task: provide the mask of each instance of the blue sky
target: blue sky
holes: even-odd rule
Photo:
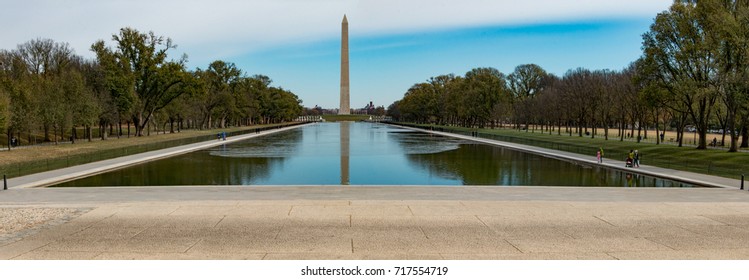
[[[392,35],[359,36],[352,34],[350,42],[351,94],[352,107],[360,107],[372,100],[377,105],[386,106],[401,98],[408,88],[414,84],[442,74],[462,75],[474,67],[493,67],[509,75],[518,64],[535,63],[550,72],[561,76],[568,70],[580,67],[592,69],[622,69],[640,56],[641,36],[648,28],[651,22],[649,18],[625,19],[555,23],[515,26],[492,26],[443,30]],[[306,106],[319,105],[328,108],[338,107],[340,40],[336,38],[329,40],[312,43],[284,46],[240,56],[233,59],[244,69],[251,69],[269,76],[278,84],[300,95]],[[349,19],[350,24],[355,24],[355,19]]]
[[[291,90],[302,98],[305,106],[319,105],[326,108],[336,108],[338,104],[340,63],[340,25],[343,14],[348,14],[350,29],[351,105],[356,109],[371,101],[384,107],[401,98],[411,85],[441,74],[462,75],[474,67],[494,67],[507,74],[520,64],[534,63],[557,75],[578,67],[593,69],[621,69],[640,56],[641,33],[645,33],[656,14],[668,8],[672,0],[524,0],[297,0],[111,0],[101,1],[79,0],[28,0],[24,1],[0,0],[0,39],[0,49],[14,49],[16,45],[35,38],[46,38],[69,43],[79,55],[93,59],[89,46],[98,39],[108,40],[124,26],[169,37],[178,45],[173,57],[177,59],[184,53],[189,55],[189,69],[204,68],[214,59],[235,62],[247,75],[260,74],[270,76],[275,85]]]

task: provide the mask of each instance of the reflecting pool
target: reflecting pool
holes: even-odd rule
[[[60,187],[83,186],[159,186],[182,185],[492,185],[515,186],[606,186],[629,187],[692,187],[687,184],[558,160],[453,138],[432,135],[382,124],[342,122],[313,124],[291,130],[157,161],[150,162],[58,185]]]

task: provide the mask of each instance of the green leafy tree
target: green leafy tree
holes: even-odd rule
[[[729,152],[738,152],[738,121],[746,111],[749,99],[749,49],[749,1],[723,0],[705,0],[698,2],[697,9],[698,17],[705,31],[708,47],[716,51],[716,62],[718,77],[720,83],[718,89],[726,110],[726,125],[731,138]]]
[[[240,118],[240,123],[246,125],[251,125],[259,119],[259,109],[260,107],[258,97],[259,93],[255,87],[259,86],[261,83],[251,77],[241,77],[236,86],[236,91],[235,95],[237,108],[239,112],[238,118]]]
[[[411,87],[406,93],[401,104],[401,108],[406,118],[413,120],[419,123],[428,123],[435,120],[439,109],[437,105],[438,98],[433,86],[429,83],[419,83]]]
[[[20,63],[19,68],[25,65],[26,79],[19,79],[30,83],[30,89],[31,99],[34,104],[35,113],[38,117],[44,130],[44,141],[58,141],[57,132],[61,132],[61,138],[64,134],[63,127],[67,127],[70,122],[70,102],[66,102],[65,76],[71,71],[78,71],[71,65],[81,60],[66,43],[59,43],[49,39],[35,39],[19,45],[16,52]],[[51,132],[55,134],[55,138],[51,138]]]
[[[658,14],[649,31],[643,35],[643,47],[645,59],[650,60],[654,63],[655,69],[653,73],[662,86],[666,88],[676,101],[684,105],[682,107],[694,123],[699,135],[698,149],[706,149],[706,136],[710,114],[718,96],[716,88],[716,55],[714,49],[710,48],[708,37],[698,14],[695,1],[675,1],[669,10]]]
[[[469,126],[477,125],[483,128],[491,119],[496,104],[503,102],[509,102],[510,96],[509,92],[507,88],[505,76],[499,70],[492,68],[475,68],[465,74],[465,95],[463,105],[465,111]]]
[[[394,120],[399,121],[402,119],[402,115],[400,107],[400,102],[401,104],[402,100],[397,100],[387,107],[387,115],[394,119]]]
[[[8,88],[11,82],[9,75],[9,71],[10,67],[9,63],[10,61],[10,54],[3,50],[0,50],[0,132],[8,133],[8,149],[12,148],[11,147],[10,138],[9,132],[10,132],[9,128],[11,112],[10,109],[10,95],[8,92]]]
[[[271,105],[273,109],[271,117],[274,122],[281,122],[290,121],[301,114],[304,108],[300,105],[302,102],[295,94],[281,88],[274,88],[270,88],[270,93],[272,100]]]
[[[9,125],[10,113],[9,103],[10,101],[10,97],[3,86],[1,85],[6,83],[4,77],[0,77],[0,131],[5,132],[9,131],[8,129]],[[8,147],[10,150],[10,143],[8,143]],[[9,142],[11,137],[8,137]]]
[[[99,83],[97,88],[99,92],[100,99],[106,99],[110,101],[106,104],[112,107],[106,109],[100,117],[100,122],[103,123],[115,116],[119,125],[123,120],[127,122],[128,136],[130,135],[130,125],[133,120],[135,105],[137,98],[135,91],[135,75],[128,59],[120,55],[105,47],[104,41],[100,40],[93,44],[91,48],[96,54],[98,67],[91,72],[91,80]],[[91,135],[89,126],[89,135]],[[136,131],[138,126],[136,123]]]
[[[196,96],[200,101],[200,107],[203,115],[202,122],[202,127],[209,129],[213,128],[213,118],[219,119],[219,127],[225,127],[226,119],[236,113],[234,92],[242,73],[233,63],[229,63],[218,60],[211,63],[206,70],[199,69],[195,71],[197,77],[200,81],[201,89]]]
[[[256,116],[258,123],[270,123],[273,110],[272,103],[272,98],[270,94],[270,86],[272,81],[269,77],[262,75],[255,75],[248,81],[251,94],[258,104]]]
[[[458,77],[452,74],[447,75],[440,75],[436,77],[432,77],[428,81],[434,91],[436,100],[434,100],[435,104],[438,108],[435,116],[439,124],[452,123],[457,119],[459,102],[458,103],[459,95],[457,90],[457,84],[460,82]]]
[[[64,81],[63,86],[66,102],[70,111],[69,122],[66,127],[72,127],[72,133],[71,138],[73,143],[77,137],[75,127],[80,126],[90,128],[99,118],[102,112],[101,105],[91,84],[87,84],[83,73],[79,71],[70,71],[63,76]]]
[[[117,44],[115,49],[107,48],[102,40],[92,44],[92,49],[97,55],[97,59],[106,69],[106,73],[110,82],[110,89],[118,102],[122,102],[121,108],[131,107],[132,118],[136,126],[136,136],[143,136],[143,132],[151,117],[158,111],[162,109],[186,91],[185,87],[193,86],[190,75],[185,69],[186,56],[178,61],[168,61],[168,50],[176,48],[171,39],[156,35],[152,32],[143,33],[131,28],[122,28],[119,34],[113,35],[112,40]]]
[[[84,61],[80,66],[81,72],[85,85],[85,91],[83,94],[89,98],[85,101],[92,101],[91,103],[81,104],[76,113],[80,121],[76,124],[84,126],[84,133],[83,137],[91,141],[93,136],[92,130],[92,126],[99,122],[99,124],[113,123],[117,123],[117,137],[123,136],[122,125],[123,121],[127,122],[127,135],[130,136],[130,127],[131,121],[129,111],[129,107],[123,107],[122,99],[118,100],[117,91],[112,90],[113,86],[112,75],[107,75],[106,68],[96,61]]]

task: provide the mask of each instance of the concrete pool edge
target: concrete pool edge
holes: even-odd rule
[[[642,164],[640,168],[627,168],[624,161],[605,159],[604,163],[598,163],[595,156],[590,156],[532,146],[501,141],[430,130],[388,123],[388,125],[405,129],[438,135],[491,145],[561,160],[565,160],[590,166],[598,166],[606,168],[676,181],[702,186],[734,189],[738,189],[741,184],[740,180],[671,169],[656,167]]]
[[[179,205],[202,201],[208,203],[224,201],[362,201],[477,201],[555,202],[572,201],[590,203],[606,202],[627,203],[652,203],[689,202],[709,203],[726,202],[749,202],[749,193],[725,188],[622,188],[600,187],[546,187],[542,186],[512,187],[491,186],[487,187],[462,186],[456,187],[412,186],[353,186],[336,185],[314,186],[190,186],[168,187],[151,186],[111,187],[34,188],[14,189],[0,193],[0,207],[39,205],[79,205],[90,206],[138,202],[170,203]]]

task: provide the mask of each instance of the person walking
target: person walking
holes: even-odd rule
[[[638,150],[635,150],[634,153],[634,167],[639,168],[640,164],[640,155]]]
[[[625,167],[633,167],[634,165],[634,151],[632,150],[630,150],[628,154],[627,152],[627,156],[625,162]]]
[[[597,157],[598,163],[602,163],[603,162],[604,152],[602,148],[603,147],[599,147],[599,150],[597,152]]]

